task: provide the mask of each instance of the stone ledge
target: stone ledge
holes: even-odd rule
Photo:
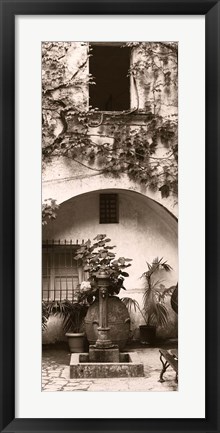
[[[124,357],[130,360],[129,362],[99,363],[88,362],[88,354],[79,354],[75,353],[71,355],[70,364],[70,378],[101,378],[134,377],[144,377],[144,365],[139,360],[139,358],[136,352],[125,354],[122,355],[128,355]],[[80,362],[81,359],[84,362]]]

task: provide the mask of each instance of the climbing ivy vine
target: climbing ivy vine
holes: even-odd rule
[[[60,42],[47,42],[42,45],[42,128],[43,162],[47,163],[53,156],[63,156],[79,163],[100,174],[119,177],[123,173],[127,174],[131,180],[143,184],[154,191],[160,190],[162,197],[177,196],[178,182],[178,136],[177,113],[177,60],[178,48],[176,43],[129,43],[125,46],[130,46],[133,57],[132,64],[128,73],[133,81],[137,99],[136,106],[129,111],[108,113],[99,111],[88,106],[85,90],[91,85],[95,85],[95,80],[88,72],[88,60],[92,53],[91,47],[84,43]],[[80,46],[84,46],[84,54],[77,61],[77,69],[70,68],[67,61],[68,55]],[[139,91],[140,87],[146,96],[144,107],[140,108],[139,103],[140,96]],[[138,114],[144,120],[138,124],[135,120]],[[111,118],[111,122],[105,125],[105,118]]]
[[[57,214],[57,210],[59,209],[59,206],[56,202],[56,200],[55,200],[51,198],[44,200],[44,201],[42,205],[42,225],[46,225],[47,224],[49,220],[51,220],[55,219]]]

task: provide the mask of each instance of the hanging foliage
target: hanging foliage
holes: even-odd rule
[[[48,222],[49,221],[56,218],[58,207],[59,209],[59,205],[56,202],[56,200],[55,200],[51,198],[44,200],[44,201],[42,205],[42,225],[46,225]]]

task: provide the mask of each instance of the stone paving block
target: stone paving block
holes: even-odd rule
[[[62,387],[56,387],[48,386],[50,387],[46,387],[42,390],[44,391],[51,392],[55,392],[63,390],[60,388]]]
[[[67,381],[66,380],[60,381],[61,380],[57,381],[52,382],[57,386],[62,386],[60,387],[67,385]]]
[[[74,379],[70,379],[70,382],[69,380],[68,385],[72,386],[76,386],[80,385],[81,387],[81,385],[85,386],[89,386],[94,382],[90,381],[89,382],[84,379],[81,380],[76,383],[75,383]]]
[[[75,384],[73,383],[69,383],[65,385],[68,389],[68,387],[73,388],[82,387],[80,386],[84,387],[88,387],[90,385],[84,385],[80,383]]]
[[[42,382],[42,385],[47,385],[45,384],[49,383],[49,380],[42,380],[41,384]]]
[[[48,377],[53,378],[57,378],[58,379],[60,375],[59,372],[60,371],[53,371],[48,373]]]
[[[68,379],[70,379],[69,365],[68,365],[66,367],[65,365],[65,369],[64,367],[61,373],[61,376],[60,377]]]
[[[76,390],[81,391],[79,390],[83,391],[87,391],[90,385],[78,385],[80,384],[73,386],[75,385],[67,384],[69,385],[65,385],[63,390],[66,391],[78,391]]]
[[[73,388],[67,388],[66,390],[66,388],[62,391],[69,392],[86,392],[89,390],[87,388],[83,389]]]

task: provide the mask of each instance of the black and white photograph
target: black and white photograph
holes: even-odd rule
[[[42,62],[42,293],[42,392],[73,391],[108,392],[112,391],[133,392],[163,392],[178,391],[178,42],[174,41],[102,41],[43,41],[41,46]]]

